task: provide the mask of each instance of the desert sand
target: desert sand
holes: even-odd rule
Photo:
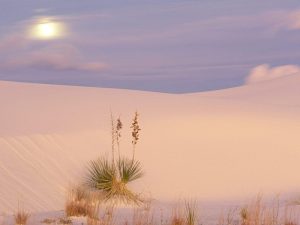
[[[120,116],[125,125],[121,142],[121,148],[124,154],[131,154],[130,122],[136,109],[140,114],[141,137],[137,147],[136,157],[142,162],[146,175],[132,187],[162,201],[167,201],[185,197],[203,200],[231,199],[245,197],[261,192],[269,194],[299,191],[300,183],[299,169],[300,147],[300,73],[269,81],[223,90],[189,94],[171,94],[126,90],[23,83],[0,81],[0,157],[0,212],[10,213],[15,211],[19,202],[31,211],[53,211],[63,209],[67,189],[74,184],[81,182],[85,173],[87,163],[101,155],[109,154],[111,145],[110,130],[110,111],[117,117]]]

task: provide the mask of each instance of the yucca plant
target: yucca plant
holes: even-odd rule
[[[92,189],[101,191],[103,195],[104,200],[118,200],[124,203],[131,203],[129,202],[137,203],[142,202],[138,195],[134,193],[128,188],[127,184],[133,181],[138,179],[143,176],[142,168],[140,162],[127,159],[123,158],[117,161],[117,165],[116,167],[106,158],[100,158],[95,161],[91,161],[88,172],[87,181],[87,185]]]
[[[120,151],[119,146],[120,141],[122,125],[120,118],[115,123],[112,115],[112,156],[110,161],[108,157],[103,157],[96,160],[91,161],[88,166],[87,183],[88,187],[101,192],[104,200],[120,201],[124,203],[136,203],[138,204],[142,202],[138,195],[129,189],[128,184],[142,177],[143,176],[142,167],[139,161],[134,160],[134,150],[132,159],[120,156]],[[136,126],[133,127],[133,133],[139,131],[140,129],[138,126],[137,113],[135,113],[134,121]],[[115,161],[115,143],[117,143],[119,157]],[[134,148],[138,140],[138,132],[133,144]]]

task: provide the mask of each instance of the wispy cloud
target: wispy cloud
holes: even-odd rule
[[[100,62],[84,62],[80,53],[74,46],[70,45],[61,44],[59,45],[51,45],[47,47],[36,50],[27,51],[14,56],[5,60],[0,63],[0,68],[5,69],[9,69],[34,68],[38,69],[59,70],[75,70],[91,72],[99,72],[103,71],[107,67],[104,63]]]
[[[247,84],[257,83],[274,79],[294,74],[300,73],[300,67],[296,65],[287,65],[275,67],[271,68],[268,64],[264,64],[256,67],[252,69],[250,73],[246,79],[245,82]]]
[[[106,63],[96,60],[95,61],[85,60],[84,54],[81,54],[80,50],[74,46],[70,44],[62,44],[47,42],[40,45],[36,45],[36,42],[27,38],[23,35],[13,34],[9,34],[0,40],[0,68],[4,70],[17,70],[19,69],[30,68],[52,70],[74,70],[90,72],[100,72],[108,67]]]
[[[274,34],[274,31],[276,31],[275,33],[282,30],[295,30],[300,29],[300,9],[294,10],[273,10],[251,15],[236,15],[222,16],[210,19],[202,20],[197,22],[193,22],[189,24],[184,25],[191,28],[196,26],[201,29],[232,29],[237,30],[244,29],[262,28],[262,31],[266,31],[264,33]]]
[[[300,28],[300,10],[296,10],[296,11],[291,12],[288,14],[287,21],[287,25],[289,29],[294,30],[299,30]]]
[[[0,54],[4,54],[4,53],[13,51],[22,49],[28,45],[29,41],[22,36],[23,35],[15,34],[5,35],[1,40],[0,38]]]
[[[283,10],[273,11],[266,13],[265,14],[265,20],[269,26],[270,27],[271,27],[273,31],[277,32],[284,31],[299,30],[300,28],[300,9],[296,9],[294,10]]]
[[[279,32],[300,29],[300,10],[272,10],[249,15],[242,15],[238,14],[232,15],[223,15],[215,17],[199,18],[195,17],[195,20],[183,20],[167,24],[155,24],[155,26],[144,27],[127,25],[126,30],[121,27],[117,29],[112,29],[117,21],[121,22],[122,18],[118,18],[118,16],[110,16],[103,14],[82,15],[82,19],[91,24],[97,24],[98,29],[88,31],[88,32],[72,36],[72,41],[83,44],[92,45],[92,44],[105,46],[112,44],[139,44],[147,42],[156,43],[169,43],[173,41],[179,40],[180,42],[193,39],[206,41],[220,37],[224,37],[223,40],[226,40],[227,36],[237,39],[242,37],[247,39],[252,38],[265,37],[267,36],[272,37]],[[81,15],[66,17],[71,21],[76,21]],[[104,17],[106,18],[106,23],[101,23]],[[128,17],[129,15],[123,13],[123,17]],[[108,23],[113,26],[107,28]],[[103,30],[100,26],[104,26]]]
[[[6,35],[2,37],[0,35],[0,69],[5,70],[16,70],[28,68],[40,70],[50,70],[63,71],[67,70],[72,71],[95,72],[101,72],[109,66],[100,60],[92,59],[85,54],[73,43],[67,43],[71,41],[67,37],[62,39],[51,41],[41,41],[30,38],[29,30],[42,20],[40,19],[43,18],[52,21],[62,21],[66,23],[65,21],[88,20],[102,17],[104,15],[99,13],[92,14],[88,14],[64,16],[38,17],[35,16],[18,22],[9,29],[7,31]]]

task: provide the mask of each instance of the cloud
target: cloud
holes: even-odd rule
[[[48,43],[42,46],[36,47],[34,42],[19,35],[12,34],[0,40],[0,69],[7,70],[15,70],[27,68],[41,69],[54,70],[76,70],[86,72],[100,72],[107,68],[107,66],[105,63],[97,61],[85,61],[80,51],[72,45],[68,44],[54,44]]]
[[[287,25],[290,30],[299,30],[300,28],[300,10],[296,10],[298,11],[294,11],[289,14],[287,20]]]
[[[266,21],[268,21],[274,31],[278,32],[279,31],[284,31],[299,30],[300,28],[300,9],[295,9],[297,10],[285,10],[269,12],[270,13],[266,14]]]
[[[0,40],[0,55],[2,52],[2,54],[4,53],[22,49],[27,46],[29,41],[24,38],[23,36],[16,34],[11,34],[6,36],[1,39]]]
[[[214,17],[196,17],[192,20],[185,20],[159,24],[155,24],[155,26],[150,26],[145,29],[145,26],[134,26],[118,27],[118,29],[113,29],[115,25],[115,21],[121,20],[120,16],[111,20],[107,16],[105,24],[99,19],[101,15],[84,15],[84,20],[88,20],[90,24],[95,24],[99,29],[87,31],[79,36],[75,34],[71,38],[75,43],[89,45],[98,45],[103,46],[119,44],[142,44],[146,42],[157,43],[167,43],[188,41],[193,40],[197,41],[201,40],[204,41],[219,40],[221,36],[223,42],[229,39],[240,39],[242,36],[244,40],[248,39],[271,37],[282,31],[286,31],[300,29],[300,10],[271,10],[258,13],[241,15],[239,14],[225,15],[221,15]],[[131,15],[123,14],[126,17]],[[181,8],[177,10],[183,10]],[[77,19],[71,19],[75,21]]]
[[[37,17],[33,17],[26,20],[19,21],[17,24],[8,29],[5,36],[0,37],[0,70],[18,70],[27,68],[32,69],[56,71],[63,71],[67,70],[71,71],[96,72],[101,72],[109,66],[100,60],[94,59],[90,59],[87,54],[82,52],[79,47],[75,47],[74,43],[70,43],[70,39],[63,39],[52,41],[40,41],[34,40],[28,36],[28,29],[34,25],[41,18]],[[70,20],[79,19],[77,20],[89,19],[104,16],[101,14],[85,14],[78,16],[70,16]],[[55,21],[61,19],[58,17],[51,17],[51,20]]]
[[[300,73],[300,67],[296,65],[287,65],[275,67],[271,68],[268,64],[264,64],[256,67],[252,69],[250,73],[245,80],[245,83],[248,84],[257,83],[274,79],[281,77],[290,75],[298,73]]]
[[[34,68],[38,69],[59,70],[75,70],[91,72],[100,72],[107,68],[106,64],[99,62],[83,62],[82,58],[78,50],[74,47],[70,45],[52,45],[52,46],[37,50],[27,52],[6,60],[0,64],[0,68],[5,69],[11,69]]]

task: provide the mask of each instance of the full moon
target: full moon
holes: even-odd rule
[[[55,39],[62,38],[65,34],[65,29],[64,24],[60,22],[56,22],[48,20],[40,20],[33,24],[30,30],[30,37],[34,39],[47,40],[51,39]]]
[[[39,37],[46,38],[52,38],[56,36],[57,34],[57,29],[55,24],[53,23],[44,23],[42,24],[38,24],[36,28],[37,33],[36,33]]]

